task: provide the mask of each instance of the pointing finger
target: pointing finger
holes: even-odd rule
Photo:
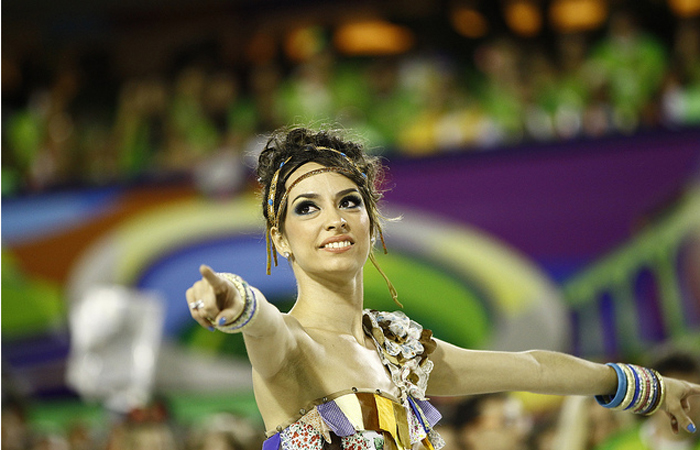
[[[216,293],[221,292],[221,287],[226,286],[226,282],[218,275],[208,266],[204,264],[200,266],[200,272],[202,276],[213,288]]]

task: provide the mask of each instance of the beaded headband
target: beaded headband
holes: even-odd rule
[[[279,224],[281,213],[284,209],[289,192],[299,183],[305,179],[318,174],[327,173],[339,173],[351,178],[355,173],[348,169],[341,167],[324,167],[307,172],[299,177],[286,189],[281,198],[276,212],[274,207],[276,194],[281,170],[292,158],[291,156],[284,160],[280,165],[274,174],[270,186],[266,206],[268,211],[267,218],[266,243],[267,251],[267,261],[266,272],[269,276],[271,272],[272,261],[274,261],[274,265],[278,266],[277,252],[273,243],[271,234],[273,227],[279,228]],[[386,282],[393,300],[401,307],[403,307],[397,299],[397,294],[393,285],[378,264],[373,254],[370,252],[369,258]],[[345,158],[351,165],[363,178],[367,179],[367,174],[360,170],[356,163],[344,153],[338,150],[332,148],[320,146],[316,146],[315,150],[324,150],[334,152]],[[386,255],[387,251],[381,228],[375,219],[374,224],[379,235],[383,250]],[[291,170],[288,175],[290,175],[295,170]]]
[[[273,176],[269,190],[267,203],[268,217],[268,221],[271,217],[274,224],[278,224],[279,221],[277,216],[283,205],[283,201],[280,202],[276,215],[274,207],[274,202],[281,169],[292,159],[292,155],[280,164]],[[315,146],[315,150],[324,150],[334,152],[342,156],[350,163],[353,168],[365,178],[367,178],[366,174],[360,170],[356,163],[343,152],[332,148],[321,146]],[[349,170],[345,175],[353,175]],[[290,187],[287,191],[291,189],[291,185]]]
[[[298,177],[285,191],[279,203],[278,213],[274,217],[274,226],[279,228],[280,211],[282,211],[285,205],[289,192],[302,181],[312,176],[324,173],[339,173],[348,176],[352,176],[352,172],[346,169],[339,167],[322,167],[308,172]]]

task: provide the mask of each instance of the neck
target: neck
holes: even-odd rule
[[[297,274],[298,294],[297,300],[290,313],[306,328],[322,329],[339,333],[362,336],[363,286],[362,271],[355,276],[341,281],[332,281],[325,278],[321,280],[305,274]]]

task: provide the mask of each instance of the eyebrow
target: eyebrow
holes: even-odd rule
[[[295,197],[292,203],[295,203],[298,199],[302,198],[311,199],[316,199],[320,197],[320,195],[316,193],[302,193]],[[336,193],[335,197],[341,197],[350,193],[359,193],[359,189],[355,188],[347,188]]]

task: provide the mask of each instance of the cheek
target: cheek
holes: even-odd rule
[[[366,216],[357,221],[352,230],[355,237],[358,243],[366,243],[367,247],[371,245],[371,227],[369,218]]]
[[[367,231],[367,233],[371,233],[371,226],[372,222],[369,216],[366,211],[361,214],[361,215],[359,219],[359,226],[363,229]]]
[[[312,220],[294,220],[292,219],[285,222],[284,234],[285,240],[292,251],[308,246],[310,243],[314,243],[318,235],[318,225]]]

